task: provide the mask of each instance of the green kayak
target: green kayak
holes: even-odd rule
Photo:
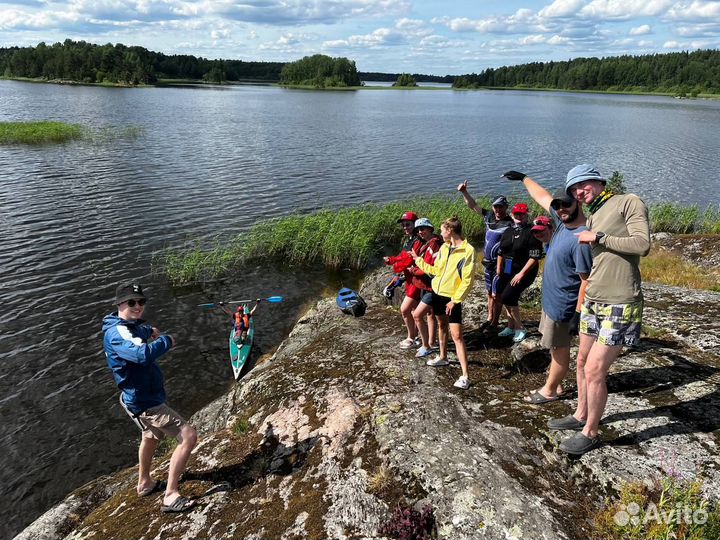
[[[249,327],[245,341],[240,346],[235,342],[234,337],[235,332],[234,325],[231,329],[229,337],[229,342],[230,358],[235,380],[239,380],[240,374],[246,362],[250,355],[252,347],[254,334],[254,317],[250,317],[249,323]]]

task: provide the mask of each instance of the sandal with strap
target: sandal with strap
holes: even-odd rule
[[[187,511],[195,506],[195,501],[182,496],[178,496],[170,505],[162,505],[161,509],[163,513],[178,513]]]

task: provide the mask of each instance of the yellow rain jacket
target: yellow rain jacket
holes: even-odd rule
[[[421,258],[416,258],[415,263],[417,267],[427,274],[433,275],[431,286],[436,294],[450,298],[453,303],[460,303],[466,298],[470,291],[475,278],[475,248],[464,239],[460,246],[453,248],[447,242],[442,245],[433,265],[427,263]]]

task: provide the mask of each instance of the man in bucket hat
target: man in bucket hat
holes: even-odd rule
[[[462,195],[467,206],[474,211],[482,216],[485,223],[485,242],[483,250],[483,260],[485,284],[488,306],[487,319],[480,327],[480,331],[493,333],[497,328],[502,306],[501,302],[493,296],[493,285],[496,274],[497,258],[500,240],[505,230],[513,225],[513,219],[508,213],[509,204],[507,198],[503,195],[495,196],[492,202],[492,211],[480,207],[467,190],[467,180],[458,185],[457,189]]]
[[[587,230],[581,204],[567,194],[564,187],[551,194],[530,177],[516,171],[508,171],[503,176],[511,180],[521,181],[531,197],[550,214],[555,225],[554,233],[547,231],[550,218],[541,216],[535,220],[532,230],[538,239],[544,234],[552,234],[543,271],[542,298],[542,310],[539,329],[543,337],[541,344],[551,352],[551,364],[545,384],[525,397],[525,401],[534,404],[543,404],[557,400],[562,391],[561,384],[569,369],[571,336],[577,335],[581,308],[588,277],[592,267],[592,254],[589,245],[578,243],[575,233]]]
[[[147,300],[139,283],[128,283],[117,286],[115,301],[117,310],[103,319],[104,348],[108,365],[121,392],[120,403],[142,432],[139,450],[139,474],[137,492],[141,497],[164,491],[161,510],[166,513],[182,512],[194,507],[194,502],[180,495],[177,485],[197,440],[197,431],[176,412],[165,404],[164,378],[156,361],[176,344],[171,335],[162,335],[158,329],[147,324],[141,320]],[[151,461],[160,440],[167,436],[175,438],[178,442],[170,461],[167,483],[150,477]]]
[[[606,188],[606,180],[591,164],[581,164],[569,171],[565,186],[567,194],[573,196],[578,202],[586,205],[588,230],[576,233],[579,243],[591,245],[594,262],[589,278],[579,326],[580,338],[577,361],[578,405],[574,414],[560,419],[552,419],[547,423],[551,429],[579,431],[561,443],[560,449],[572,455],[582,455],[600,444],[598,426],[606,405],[608,395],[606,381],[610,366],[616,360],[624,345],[631,346],[639,341],[643,307],[643,299],[639,266],[640,257],[650,252],[650,233],[648,209],[640,198],[632,194],[614,194]]]

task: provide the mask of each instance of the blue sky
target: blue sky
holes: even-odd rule
[[[441,75],[478,72],[486,68],[536,61],[561,60],[583,56],[657,53],[720,47],[720,1],[690,0],[524,0],[518,1],[472,0],[133,0],[0,0],[0,46],[48,44],[68,38],[101,44],[110,42],[141,46],[169,54],[190,54],[212,58],[276,61],[290,61],[315,53],[352,58],[360,71],[415,72]]]

